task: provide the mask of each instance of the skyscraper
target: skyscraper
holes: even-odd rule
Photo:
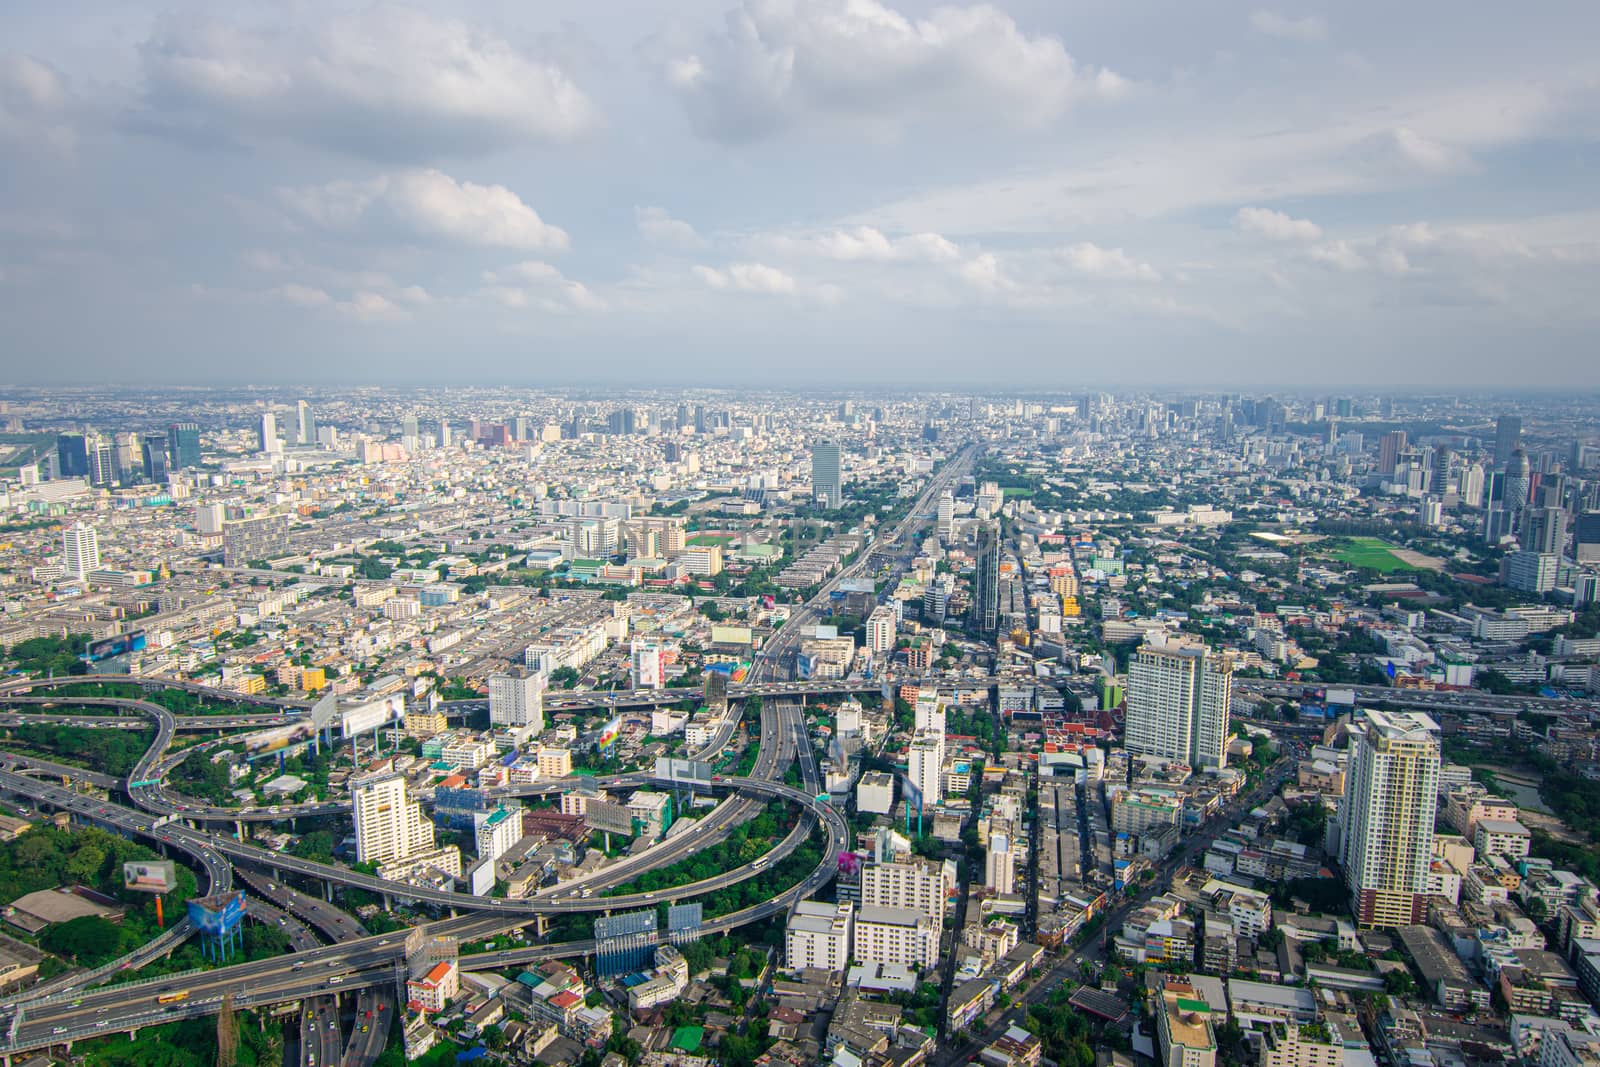
[[[946,541],[950,540],[954,514],[954,496],[949,490],[945,490],[940,495],[937,506],[937,535],[941,540]]]
[[[1497,418],[1494,455],[1495,462],[1503,467],[1510,459],[1513,452],[1521,448],[1522,422],[1519,416],[1502,415]]]
[[[998,628],[999,614],[1000,537],[997,523],[985,522],[979,527],[971,620],[975,628],[983,634],[993,634]]]
[[[270,411],[264,411],[260,416],[258,427],[258,452],[266,453],[278,451],[278,434],[275,415]]]
[[[91,434],[88,439],[89,481],[96,486],[111,486],[116,479],[116,467],[113,445],[111,440]]]
[[[1502,501],[1507,511],[1515,513],[1525,508],[1529,501],[1532,483],[1529,462],[1524,450],[1517,448],[1511,452],[1505,465]]]
[[[197,467],[201,464],[200,429],[196,423],[172,423],[167,430],[169,460],[173,469],[181,470]]]
[[[1521,541],[1524,551],[1546,555],[1560,556],[1565,548],[1567,525],[1567,513],[1559,507],[1543,507],[1529,510],[1525,520],[1525,531]]]
[[[159,485],[166,482],[170,467],[168,448],[168,439],[164,434],[145,435],[141,443],[141,458],[144,477],[149,482]]]
[[[314,415],[308,401],[302,399],[296,403],[297,430],[297,444],[303,447],[308,447],[316,445],[316,424]]]
[[[351,779],[350,783],[358,863],[384,863],[431,850],[434,845],[433,823],[423,815],[419,802],[408,798],[405,777],[397,771],[381,771]]]
[[[1130,753],[1150,755],[1185,763],[1196,769],[1222,769],[1226,764],[1232,689],[1231,666],[1201,644],[1170,646],[1144,646],[1136,652],[1130,665],[1126,701],[1125,746]]]
[[[1008,834],[991,832],[986,857],[985,886],[1001,895],[1007,895],[1015,892],[1015,868]]]
[[[1338,854],[1359,924],[1368,927],[1390,927],[1423,923],[1426,917],[1426,885],[1431,863],[1441,758],[1438,723],[1423,713],[1367,710],[1353,732],[1349,772],[1337,819]]]
[[[545,678],[541,673],[519,670],[508,673],[491,675],[488,682],[489,715],[491,724],[520,728],[531,728],[536,731],[543,729],[544,723],[542,700],[545,687]]]
[[[59,434],[57,440],[57,473],[60,478],[86,478],[90,475],[88,435],[79,433]]]
[[[68,574],[81,578],[100,567],[100,557],[95,528],[79,521],[63,531],[64,568]]]
[[[812,468],[813,500],[823,507],[830,509],[839,507],[843,502],[840,446],[837,441],[823,440],[814,444],[812,451]]]
[[[1400,454],[1407,446],[1407,435],[1405,431],[1395,430],[1384,434],[1379,442],[1378,472],[1386,480],[1392,476],[1399,461]]]

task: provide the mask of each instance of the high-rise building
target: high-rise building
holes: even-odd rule
[[[488,682],[490,724],[521,728],[531,728],[537,732],[544,728],[543,697],[546,681],[542,673],[517,670],[511,672],[491,675]]]
[[[1502,502],[1507,511],[1515,513],[1524,509],[1528,505],[1532,488],[1532,480],[1529,460],[1524,451],[1519,448],[1513,450],[1504,467],[1504,474]]]
[[[252,561],[268,560],[285,553],[288,547],[289,517],[283,514],[265,514],[226,522],[223,529],[223,564],[230,567],[242,566]]]
[[[880,605],[871,612],[866,622],[866,641],[868,650],[876,654],[886,653],[893,649],[895,642],[896,625],[894,608],[888,605]]]
[[[474,834],[479,858],[495,861],[516,845],[523,835],[521,809],[501,804],[491,811],[475,813],[473,818]]]
[[[1520,417],[1508,415],[1499,415],[1496,420],[1494,459],[1497,464],[1504,467],[1515,451],[1521,448],[1522,422]]]
[[[116,480],[116,465],[113,444],[108,438],[91,435],[89,439],[88,455],[89,459],[89,481],[96,486],[111,486]]]
[[[1399,460],[1400,455],[1407,445],[1407,434],[1402,429],[1385,433],[1379,441],[1378,473],[1386,480],[1392,477]]]
[[[63,531],[64,568],[67,573],[82,578],[100,567],[100,556],[95,528],[79,521]]]
[[[1485,493],[1485,474],[1481,465],[1475,463],[1462,469],[1459,485],[1459,497],[1462,504],[1468,507],[1477,508],[1483,506]]]
[[[1423,713],[1366,710],[1353,732],[1346,787],[1340,804],[1336,826],[1338,854],[1359,923],[1370,928],[1422,924],[1426,917],[1426,886],[1431,865],[1441,759],[1438,724]]]
[[[317,440],[315,419],[314,414],[308,401],[302,399],[296,402],[297,444],[304,447],[310,447],[315,445]]]
[[[873,862],[862,868],[861,901],[863,906],[911,909],[938,924],[942,923],[949,886],[943,865],[923,857],[905,856],[892,862]]]
[[[199,426],[194,423],[174,423],[169,426],[167,433],[169,458],[173,469],[180,470],[197,467],[201,464],[200,431]]]
[[[633,689],[659,689],[663,686],[662,665],[662,649],[657,642],[634,639],[630,646],[630,678]]]
[[[843,504],[841,450],[837,441],[824,440],[814,443],[812,451],[812,480],[814,501],[824,508],[830,509],[839,507]]]
[[[1015,865],[1008,835],[1001,833],[991,832],[986,856],[985,885],[999,894],[1006,895],[1015,893]]]
[[[945,490],[940,495],[937,506],[937,521],[936,532],[941,541],[949,542],[951,536],[954,514],[954,496],[949,490]]]
[[[268,453],[279,451],[279,438],[275,414],[269,410],[261,413],[258,424],[257,437],[257,452]]]
[[[438,435],[438,446],[441,448],[447,448],[451,447],[452,441],[452,433],[448,419],[441,419],[439,424]]]
[[[944,753],[944,737],[928,732],[920,732],[914,738],[909,747],[907,780],[920,793],[922,810],[930,811],[942,803],[942,769]]]
[[[89,435],[79,433],[58,434],[57,441],[57,475],[61,478],[88,478],[90,474],[89,447]]]
[[[971,621],[975,629],[986,635],[995,633],[999,623],[1000,536],[998,527],[995,523],[985,522],[980,525],[978,535]]]
[[[143,467],[139,435],[129,432],[114,434],[112,441],[112,460],[115,483],[121,486],[130,486],[136,484],[140,479]]]
[[[434,825],[424,815],[419,802],[408,798],[405,777],[397,771],[381,771],[353,778],[350,782],[358,863],[386,863],[431,850],[434,845]]]
[[[852,936],[854,921],[854,904],[848,901],[831,904],[812,901],[801,901],[796,904],[785,930],[786,950],[785,963],[791,970],[816,969],[842,974],[852,959]]]
[[[1226,766],[1232,690],[1231,666],[1200,644],[1171,646],[1144,646],[1136,652],[1130,665],[1125,722],[1125,746],[1130,753],[1150,755],[1184,763],[1196,769],[1215,770]]]
[[[1574,557],[1580,563],[1600,563],[1600,512],[1590,511],[1577,516],[1574,533],[1575,547]]]
[[[1567,513],[1561,507],[1547,507],[1531,509],[1525,517],[1525,532],[1521,542],[1524,550],[1541,554],[1559,556],[1563,553],[1566,541]]]
[[[159,485],[166,482],[170,468],[167,436],[159,434],[145,436],[141,442],[141,460],[142,472],[145,480]]]

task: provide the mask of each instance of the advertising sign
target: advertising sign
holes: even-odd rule
[[[707,762],[665,757],[658,757],[655,766],[655,779],[681,784],[708,786],[712,776],[712,766]]]
[[[159,894],[171,892],[176,886],[175,863],[171,861],[144,860],[123,863],[124,888],[131,890]]]
[[[615,717],[602,729],[595,743],[596,751],[608,754],[618,739],[622,725],[621,717]]]
[[[404,712],[404,694],[392,694],[369,702],[340,709],[341,733],[346,738],[374,731],[386,724],[402,719]]]
[[[235,930],[241,923],[245,910],[245,896],[241,890],[200,898],[196,898],[187,902],[188,917],[202,934],[214,936]]]

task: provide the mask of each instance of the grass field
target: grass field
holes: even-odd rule
[[[1417,568],[1396,556],[1392,550],[1397,547],[1379,538],[1371,537],[1355,537],[1349,539],[1350,543],[1331,552],[1333,558],[1348,565],[1372,569],[1386,573],[1399,570],[1416,570]]]
[[[726,546],[734,540],[734,534],[718,534],[702,533],[687,538],[685,543],[690,546],[698,546],[702,547],[711,545]]]

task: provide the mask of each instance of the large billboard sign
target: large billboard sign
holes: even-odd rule
[[[377,730],[386,724],[402,719],[404,714],[404,694],[392,694],[367,703],[342,709],[340,714],[342,735],[347,738]]]
[[[622,725],[621,717],[616,717],[609,721],[600,732],[595,743],[596,750],[604,754],[609,754],[619,737]]]
[[[245,896],[241,890],[200,898],[195,898],[187,902],[188,918],[205,935],[215,936],[233,931],[240,925],[245,912]]]
[[[635,832],[633,817],[627,807],[609,800],[597,799],[588,801],[585,810],[584,817],[590,829],[630,836]]]
[[[655,779],[678,784],[709,786],[712,775],[712,766],[707,762],[666,757],[658,757],[655,766]]]
[[[124,888],[129,890],[159,894],[163,894],[173,891],[176,887],[176,870],[174,861],[143,860],[123,863]]]
[[[328,692],[313,705],[311,711],[311,720],[315,729],[320,730],[327,728],[338,714],[338,700],[334,693]]]
[[[310,720],[304,720],[288,726],[271,729],[246,736],[244,742],[247,755],[252,759],[297,744],[309,741],[315,735],[315,729]]]

